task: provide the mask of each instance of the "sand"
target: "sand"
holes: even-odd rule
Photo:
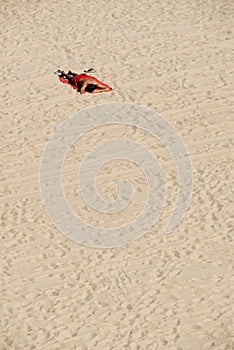
[[[233,337],[231,304],[233,292],[232,284],[231,221],[232,143],[233,71],[231,51],[232,44],[233,8],[231,1],[218,0],[210,1],[133,1],[61,1],[9,1],[2,2],[1,59],[1,153],[2,159],[1,182],[1,326],[0,349],[75,350],[147,350],[231,350]],[[129,102],[149,108],[161,114],[182,136],[190,154],[193,171],[193,196],[183,222],[172,235],[165,234],[169,213],[176,194],[176,179],[173,172],[168,175],[169,197],[160,220],[150,232],[131,244],[111,249],[97,249],[83,246],[70,240],[55,227],[47,215],[41,198],[39,184],[39,170],[42,153],[47,141],[57,126],[75,112],[87,107],[110,102]],[[60,69],[80,71],[94,66],[97,72],[96,76],[114,88],[112,93],[80,96],[72,89],[59,83],[52,71]],[[122,164],[100,175],[100,185],[104,185],[103,195],[115,195],[109,182],[118,174],[127,173],[133,176],[137,170]],[[75,163],[69,153],[70,161],[64,174],[65,189],[75,203],[73,195]],[[103,136],[90,132],[76,147],[84,152]],[[138,140],[150,143],[150,138],[138,132]],[[171,162],[163,157],[165,168],[170,172]],[[86,218],[92,220],[93,216],[87,211]],[[108,136],[114,129],[103,130]],[[134,216],[134,206],[127,216]],[[100,222],[101,218],[97,213],[95,220]],[[128,130],[119,130],[124,135]]]

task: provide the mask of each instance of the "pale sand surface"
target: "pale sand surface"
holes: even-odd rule
[[[2,1],[1,64],[1,111],[3,116],[1,128],[2,165],[1,198],[2,213],[1,222],[2,241],[1,246],[1,330],[0,349],[77,350],[120,350],[124,349],[135,350],[231,350],[233,341],[231,302],[232,293],[231,219],[232,139],[231,126],[233,99],[232,83],[233,77],[231,50],[233,45],[232,28],[232,1],[166,1],[103,0],[95,1],[8,1]],[[176,178],[169,159],[161,150],[158,155],[168,172],[169,193],[164,213],[153,230],[132,244],[116,249],[101,250],[84,247],[69,240],[55,228],[45,212],[39,189],[39,170],[41,155],[47,140],[58,124],[64,121],[73,113],[83,108],[106,102],[133,102],[152,109],[160,113],[173,125],[183,138],[191,156],[194,174],[193,195],[190,207],[180,227],[171,236],[165,233],[171,207],[176,195]],[[57,68],[79,70],[95,67],[99,78],[114,87],[114,92],[92,96],[80,96],[72,89],[59,83],[52,73]],[[69,153],[64,172],[65,189],[71,201],[75,202],[73,196],[75,162]],[[98,131],[92,132],[77,144],[77,152],[87,150],[93,142],[114,131],[106,128],[101,136]],[[113,195],[108,169],[100,177],[100,187],[104,186],[104,195]],[[121,163],[112,173],[136,175],[138,170]],[[137,135],[139,141],[154,142],[140,131]],[[127,214],[131,219],[135,212],[130,210]],[[90,221],[94,217],[82,211]],[[98,213],[94,221],[101,220]],[[118,132],[128,134],[127,129]]]

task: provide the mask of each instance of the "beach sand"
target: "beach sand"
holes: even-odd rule
[[[1,153],[2,159],[1,182],[1,326],[0,350],[22,349],[29,350],[124,350],[231,350],[233,343],[231,301],[233,295],[231,241],[231,221],[232,143],[233,71],[231,49],[233,42],[232,32],[233,22],[231,1],[218,0],[210,1],[136,1],[132,0],[66,1],[10,1],[2,2],[1,60]],[[193,171],[193,193],[191,203],[183,221],[171,236],[166,231],[170,211],[177,192],[176,174],[171,169],[171,161],[159,152],[168,174],[168,196],[163,213],[153,229],[135,242],[114,249],[97,249],[83,246],[69,239],[56,228],[47,215],[40,195],[39,180],[40,161],[46,143],[58,125],[74,113],[87,107],[112,102],[129,102],[149,108],[162,115],[182,136],[190,155]],[[111,93],[81,96],[68,86],[61,84],[53,73],[57,69],[80,71],[93,67],[98,71],[95,76],[115,88]],[[99,176],[104,195],[115,196],[110,179],[116,174],[137,176],[137,169],[123,164],[112,166]],[[64,186],[71,201],[75,202],[73,194],[75,172],[75,159],[69,154],[70,159],[64,172]],[[84,136],[75,147],[83,153],[89,149],[93,141],[101,141],[102,135],[97,131]],[[122,220],[134,217],[140,207],[132,208]],[[150,139],[140,130],[136,137],[150,144]],[[93,214],[82,212],[90,221]],[[103,130],[110,136],[113,128]],[[101,212],[94,219],[101,222]],[[117,132],[124,136],[128,129]]]

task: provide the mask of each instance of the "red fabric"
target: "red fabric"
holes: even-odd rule
[[[63,77],[59,77],[59,80],[64,83],[69,84],[71,84]]]
[[[101,84],[106,87],[112,90],[112,88],[106,84],[97,79],[92,76],[90,76],[86,74],[78,74],[70,79],[70,81],[63,77],[59,77],[59,80],[64,83],[71,85],[74,89],[78,90],[78,84],[81,79],[88,79],[93,80],[93,81],[95,85],[95,82]]]
[[[72,86],[75,90],[78,90],[78,81],[74,80],[75,77],[71,79],[70,80],[69,82],[66,78],[62,77],[59,77],[59,80],[63,83],[65,83]]]

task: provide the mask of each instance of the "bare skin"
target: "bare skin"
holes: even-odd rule
[[[107,92],[111,90],[107,87],[103,86],[95,81],[95,82],[91,79],[85,79],[85,78],[81,80],[82,86],[80,90],[80,94],[84,94],[86,93],[85,88],[88,86],[86,85],[92,84],[96,86],[96,89],[92,92],[89,93],[92,94],[103,92]]]
[[[89,93],[92,94],[104,92],[107,92],[111,90],[109,88],[102,85],[91,79],[87,78],[84,78],[80,80],[80,81],[82,85],[80,90],[80,94],[84,94],[87,93],[85,90],[87,86],[87,85],[92,84],[96,86],[96,88],[94,91],[90,92]],[[63,70],[62,72],[63,76],[69,80],[70,79],[74,77],[78,73],[74,73],[70,71],[67,73],[66,74]]]

